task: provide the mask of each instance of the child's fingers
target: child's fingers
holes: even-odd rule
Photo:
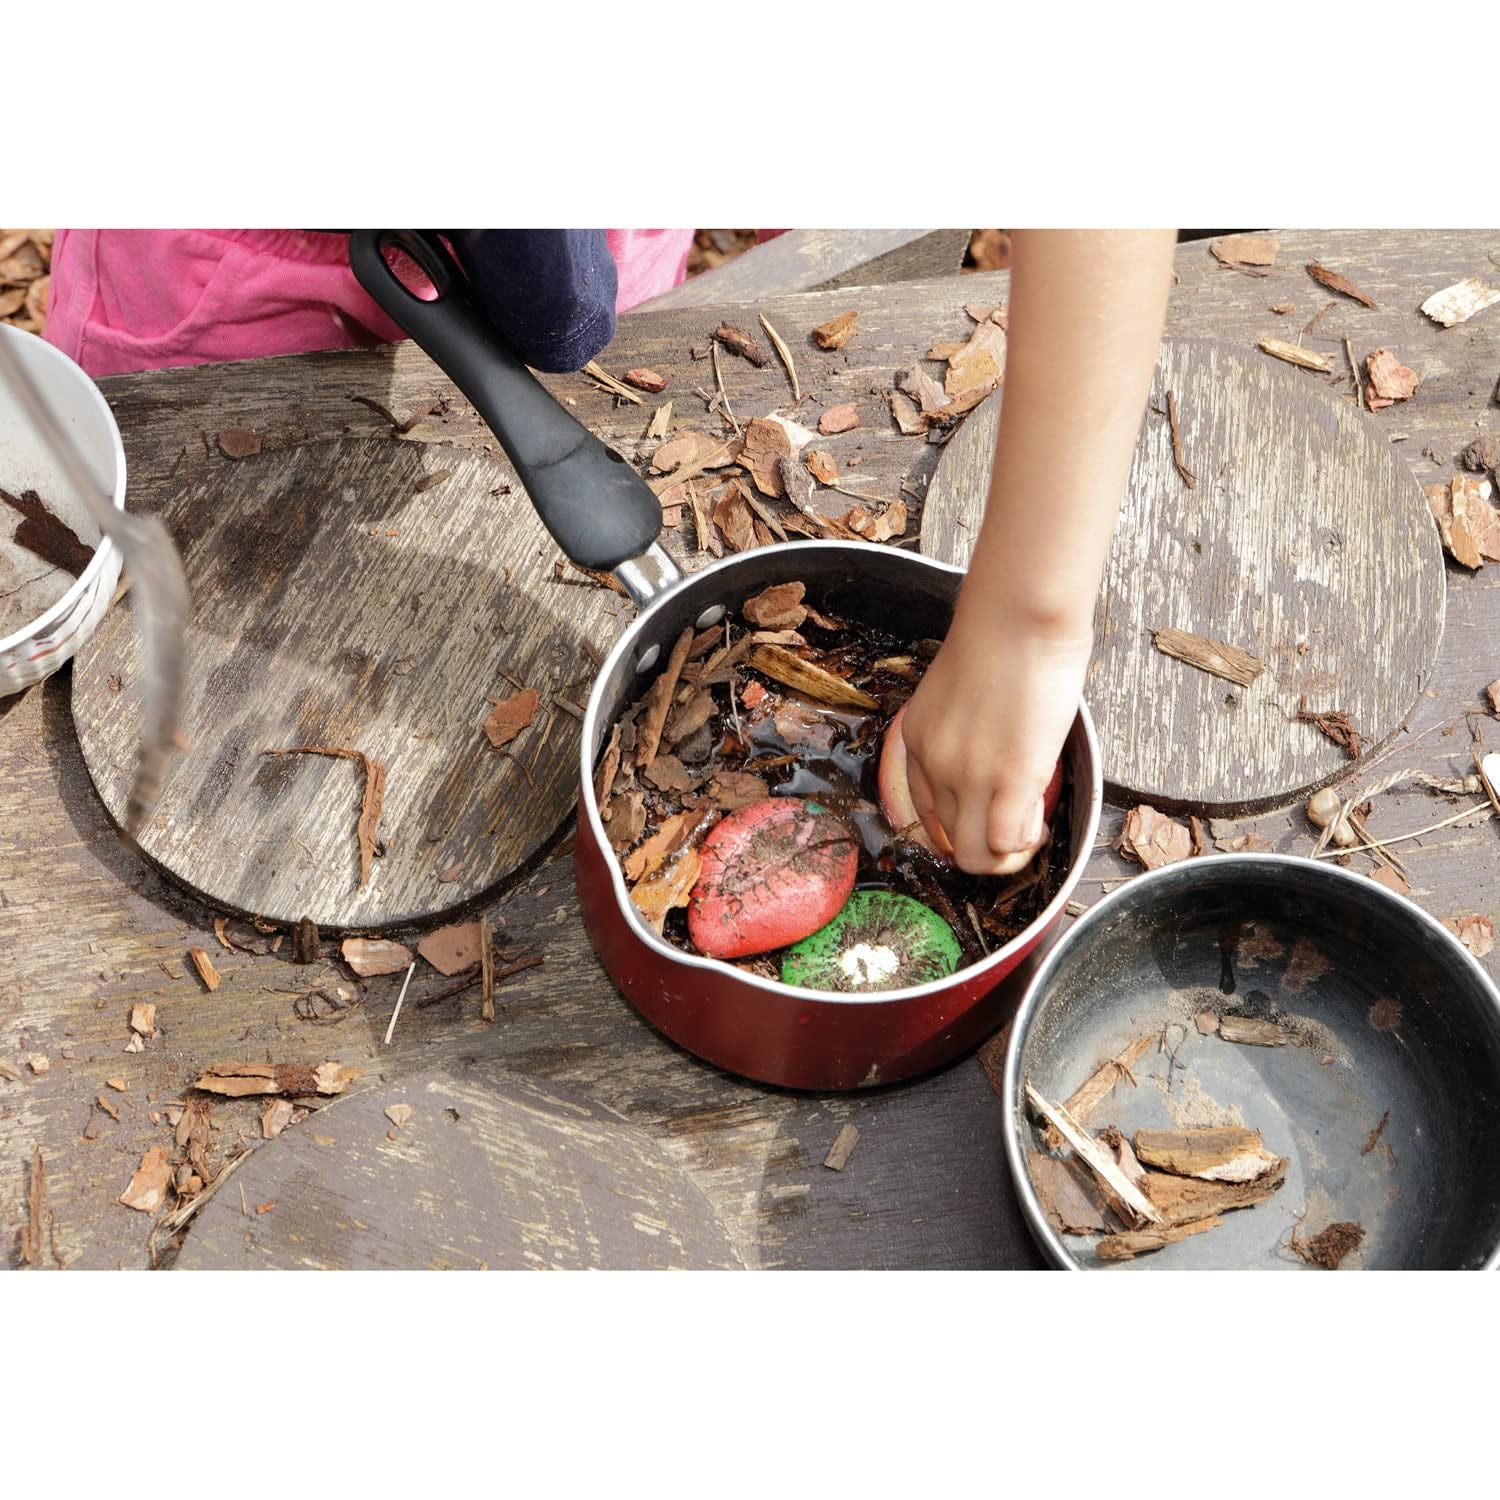
[[[910,752],[908,747],[907,770],[908,784],[913,805],[924,828],[939,849],[947,850],[952,847],[946,831],[956,822],[957,800],[950,794],[944,797],[939,789],[935,788],[922,765]],[[940,807],[940,799],[945,806]]]
[[[1001,858],[1022,853],[1028,858],[1040,845],[1044,837],[1043,801],[1039,794],[1030,799],[1018,798],[1013,794],[1002,792],[997,794],[988,802],[987,845],[994,855]]]

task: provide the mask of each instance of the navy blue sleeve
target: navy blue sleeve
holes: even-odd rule
[[[517,356],[533,368],[547,372],[577,371],[605,348],[614,335],[617,271],[603,230],[527,229],[450,229],[445,232],[468,278],[476,301]]]

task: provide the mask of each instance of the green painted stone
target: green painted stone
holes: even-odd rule
[[[780,974],[783,984],[851,994],[872,993],[930,982],[951,975],[961,962],[961,949],[949,925],[935,912],[908,896],[886,891],[856,891],[832,921],[787,951]]]

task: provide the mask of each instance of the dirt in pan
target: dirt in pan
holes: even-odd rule
[[[657,680],[618,719],[596,769],[596,789],[605,828],[637,905],[667,941],[687,952],[707,952],[768,978],[781,979],[789,949],[810,933],[749,951],[720,951],[702,941],[704,913],[712,906],[716,844],[721,850],[723,892],[749,911],[758,882],[787,885],[807,876],[796,899],[822,916],[817,932],[838,934],[832,976],[814,986],[839,991],[888,988],[908,982],[904,954],[948,950],[957,969],[979,961],[1024,931],[1057,894],[1068,871],[1071,787],[1065,774],[1048,841],[1026,870],[1008,877],[970,877],[923,845],[919,823],[895,829],[881,808],[880,759],[887,731],[936,654],[940,641],[903,639],[864,623],[827,617],[807,602],[801,583],[765,589],[717,627],[682,633]],[[766,799],[791,799],[838,820],[814,832],[773,816],[732,845],[729,839]],[[827,839],[851,852],[852,889],[831,897]],[[892,958],[870,932],[887,932]],[[905,898],[927,909],[919,913],[889,897]]]

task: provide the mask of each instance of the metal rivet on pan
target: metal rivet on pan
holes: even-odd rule
[[[653,667],[660,657],[661,649],[659,645],[653,644],[637,659],[636,667],[637,673],[643,673]]]
[[[708,608],[698,617],[695,623],[697,629],[705,629],[718,624],[724,617],[726,611],[724,606],[716,605]]]

